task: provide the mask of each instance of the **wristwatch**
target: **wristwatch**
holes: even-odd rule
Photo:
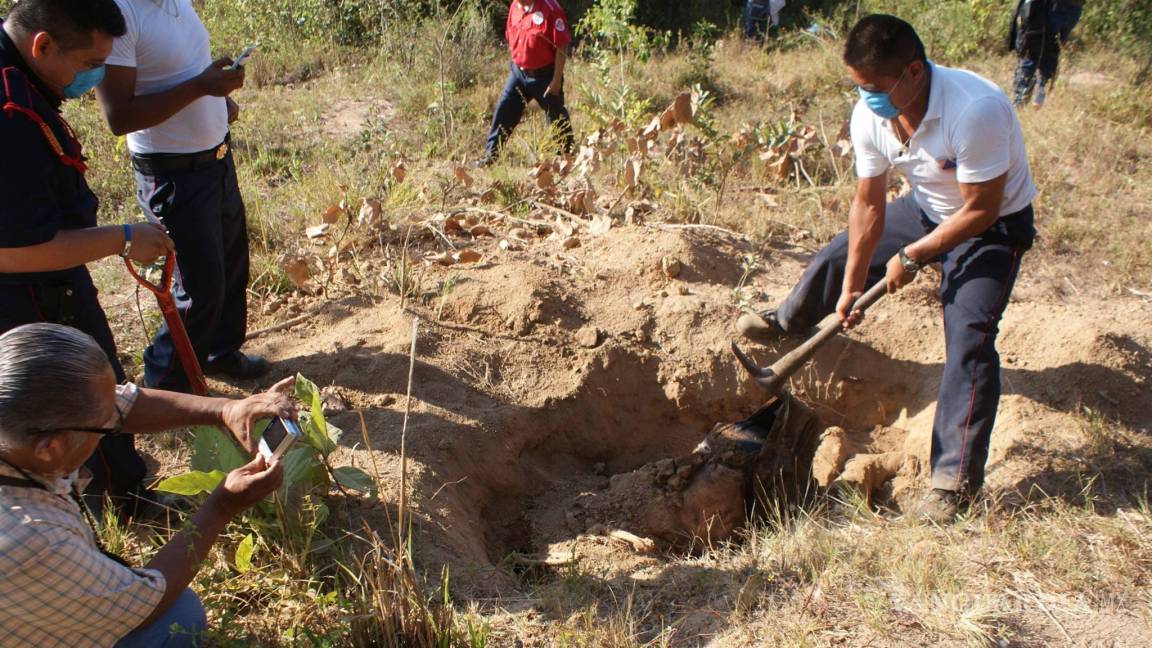
[[[914,274],[918,273],[921,269],[922,265],[911,259],[906,253],[903,247],[898,250],[898,258],[904,269],[907,273]]]

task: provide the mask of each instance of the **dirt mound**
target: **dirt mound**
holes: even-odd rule
[[[693,451],[716,424],[743,420],[763,405],[766,397],[746,378],[728,349],[741,298],[742,255],[760,253],[766,269],[750,278],[755,296],[781,297],[806,260],[796,250],[754,251],[746,241],[713,230],[652,226],[617,228],[572,250],[550,241],[516,251],[489,250],[480,265],[428,269],[433,281],[456,275],[455,287],[436,308],[402,312],[398,300],[351,297],[332,303],[309,323],[261,339],[262,350],[282,367],[336,388],[351,410],[333,414],[333,421],[348,431],[342,459],[377,470],[396,489],[411,318],[422,317],[408,443],[411,495],[420,522],[417,545],[428,565],[452,564],[454,582],[480,591],[515,587],[516,556],[547,556],[578,544],[595,548],[596,560],[620,561],[621,542],[584,533],[623,526],[637,534],[702,524],[682,502],[692,483],[708,483],[710,493],[744,489],[745,474],[692,462]],[[1147,328],[1132,323],[1152,321],[1147,303],[1102,301],[1077,305],[1013,302],[1002,326],[1004,395],[993,443],[988,482],[995,487],[1016,487],[1052,470],[1052,462],[1038,457],[1077,452],[1086,440],[1070,413],[1082,405],[1146,434],[1149,423],[1149,342]],[[830,343],[793,383],[793,393],[821,418],[808,454],[824,479],[852,478],[880,497],[898,501],[922,485],[943,351],[940,315],[925,281],[876,307],[860,331]],[[384,508],[365,512],[370,520],[384,526]],[[779,349],[755,349],[759,360],[774,358]],[[667,273],[668,259],[678,262],[679,273]],[[396,491],[384,494],[389,506],[399,499]],[[361,439],[358,413],[368,433]]]

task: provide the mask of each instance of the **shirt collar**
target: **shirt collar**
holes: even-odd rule
[[[63,100],[59,98],[48,88],[27,63],[14,42],[3,28],[4,22],[0,20],[0,67],[13,66],[22,71],[36,89],[53,109],[59,110]]]
[[[62,477],[51,477],[29,471],[25,474],[13,468],[5,462],[0,462],[0,475],[13,478],[22,479],[30,478],[45,487],[48,492],[57,495],[66,496],[78,481],[90,479],[87,475],[80,474],[84,469],[76,471],[69,475]]]
[[[942,86],[943,85],[938,73],[938,69],[936,65],[929,60],[927,64],[929,72],[929,102],[924,116],[922,121],[939,120],[942,116],[943,91]]]

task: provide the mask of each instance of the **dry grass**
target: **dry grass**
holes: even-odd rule
[[[387,616],[397,611],[434,614],[433,627],[455,629],[458,645],[512,646],[517,638],[547,646],[693,646],[712,636],[712,645],[991,645],[1030,637],[1039,645],[1110,632],[1124,646],[1133,627],[1152,634],[1152,515],[1147,498],[1095,511],[1090,478],[1086,492],[1068,500],[1034,493],[1021,504],[996,504],[952,528],[924,528],[883,519],[858,506],[827,506],[754,531],[742,546],[717,548],[701,558],[657,560],[644,587],[631,577],[607,579],[578,569],[528,592],[541,607],[500,600],[469,608],[462,600],[439,606],[426,595],[449,582],[427,583],[403,549],[375,538],[357,539],[340,530],[360,526],[336,505],[326,532],[337,542],[300,561],[303,570],[282,569],[271,546],[258,546],[255,572],[236,574],[228,556],[238,538],[226,538],[196,583],[210,605],[220,644],[346,645],[348,625],[379,633],[386,619],[419,625],[421,619]],[[396,215],[439,211],[452,200],[451,161],[476,159],[504,70],[496,45],[451,52],[452,88],[391,58],[350,57],[355,63],[291,85],[258,85],[237,94],[245,115],[235,129],[241,181],[249,205],[254,258],[253,310],[289,288],[275,257],[300,245],[298,233],[328,205],[347,197],[379,196]],[[1152,145],[1147,91],[1123,85],[1133,72],[1107,52],[1079,52],[1066,65],[1062,83],[1044,110],[1020,112],[1036,182],[1041,238],[1029,262],[1029,276],[1063,294],[1070,278],[1075,290],[1120,294],[1130,288],[1152,293]],[[768,246],[781,239],[814,248],[842,227],[853,181],[850,167],[834,158],[823,164],[817,183],[773,177],[756,158],[734,161],[724,182],[680,173],[671,163],[648,169],[642,193],[665,208],[664,217],[736,228]],[[748,124],[798,119],[834,139],[849,111],[853,96],[837,60],[837,42],[810,39],[768,54],[729,36],[713,51],[708,81],[717,99],[710,116],[724,138]],[[104,129],[91,99],[67,108],[93,160],[90,176],[103,201],[105,223],[138,218],[125,153]],[[534,108],[511,144],[508,158],[482,177],[502,181],[501,205],[515,214],[526,209],[526,166],[543,156],[549,136]],[[628,63],[623,80],[636,92],[629,101],[663,108],[698,65],[682,53]],[[96,270],[124,348],[135,355],[144,344],[124,275],[110,262]],[[618,85],[576,60],[568,86],[577,132],[590,130],[593,92]],[[342,140],[324,132],[340,102],[366,98],[375,106],[353,135]],[[150,536],[113,528],[109,538],[139,559],[150,553]],[[995,56],[972,63],[973,68],[1007,85],[1012,61]],[[1089,444],[1112,447],[1110,423],[1089,419],[1084,430]],[[605,194],[617,192],[616,167],[608,165],[594,179]],[[411,177],[402,185],[391,181],[389,168],[404,159]],[[460,370],[490,376],[487,359]],[[273,73],[261,74],[257,59],[253,78],[271,82]],[[426,66],[431,49],[413,54]],[[293,66],[277,59],[277,74]]]

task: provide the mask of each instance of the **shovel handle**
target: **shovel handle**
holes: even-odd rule
[[[130,259],[126,258],[124,260],[126,266],[129,272],[139,284],[157,296],[169,294],[172,286],[176,259],[175,251],[169,251],[166,256],[163,268],[162,276],[159,284],[153,284],[140,274]]]
[[[766,368],[753,370],[755,366],[748,357],[733,344],[733,349],[740,361],[755,377],[760,386],[772,393],[777,393],[787,380],[809,360],[829,340],[837,335],[843,328],[843,322],[837,318],[820,327],[818,331],[807,340]],[[886,282],[882,279],[854,302],[851,310],[865,311],[882,297],[886,292]]]

